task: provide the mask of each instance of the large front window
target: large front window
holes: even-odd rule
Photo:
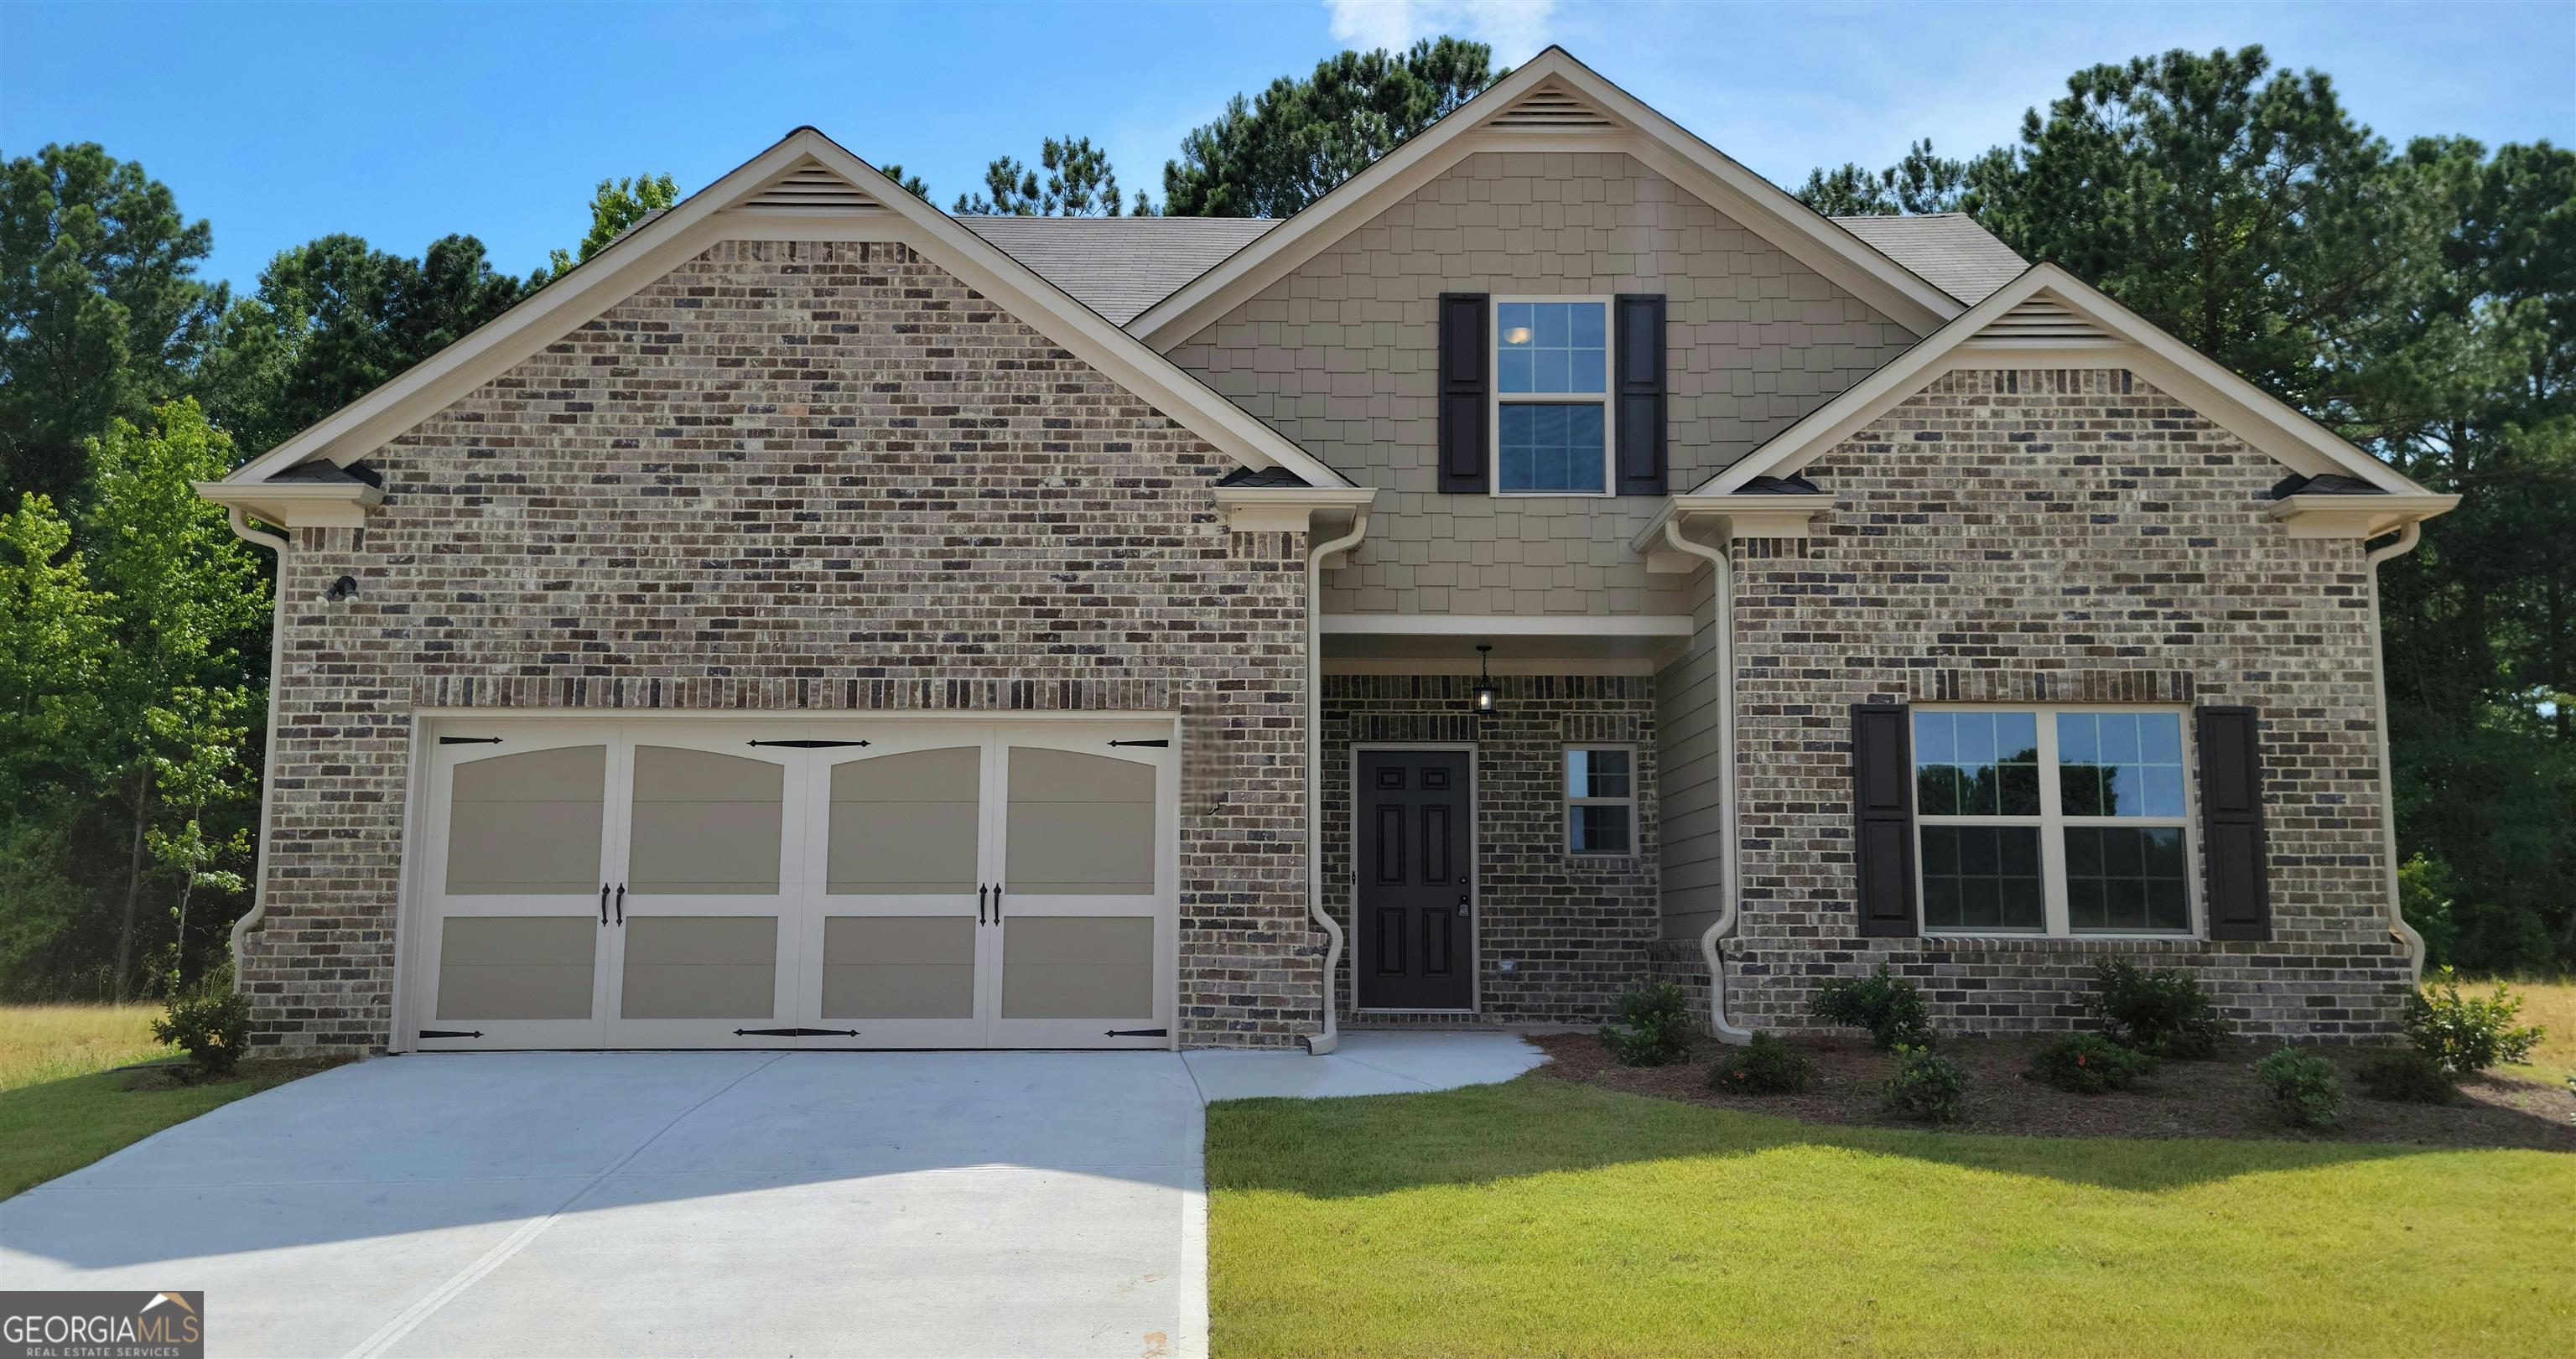
[[[1606,299],[1573,301],[1503,301],[1495,303],[1496,490],[1506,494],[1605,494],[1608,487],[1609,417],[1606,386],[1609,358]]]
[[[1912,716],[1923,923],[1927,932],[2067,934],[2187,934],[2192,926],[2182,714],[2176,710],[1916,707]]]

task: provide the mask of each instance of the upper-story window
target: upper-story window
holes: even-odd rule
[[[1608,298],[1494,301],[1495,490],[1502,494],[1603,495],[1610,489],[1611,412],[1607,388],[1610,365]]]

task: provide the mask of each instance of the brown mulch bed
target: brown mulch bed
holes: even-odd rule
[[[1975,1132],[2046,1136],[2319,1140],[2576,1151],[2576,1098],[2563,1089],[2493,1075],[2465,1080],[2458,1104],[2442,1106],[2387,1103],[2362,1094],[2352,1074],[2371,1054],[2370,1050],[2311,1049],[2334,1060],[2344,1078],[2345,1104],[2334,1128],[2312,1134],[2283,1124],[2247,1065],[2270,1048],[2251,1044],[2232,1045],[2211,1062],[2165,1063],[2151,1080],[2132,1091],[2089,1096],[2061,1091],[2021,1076],[2039,1040],[2010,1037],[1959,1037],[1945,1041],[1942,1051],[1965,1069],[1969,1081],[1967,1118],[1953,1127]],[[1717,1107],[1853,1126],[1921,1127],[1881,1110],[1878,1097],[1893,1061],[1861,1039],[1792,1039],[1815,1064],[1814,1077],[1803,1094],[1763,1096],[1719,1093],[1706,1087],[1706,1073],[1723,1046],[1704,1037],[1688,1063],[1660,1068],[1621,1068],[1594,1034],[1572,1033],[1531,1037],[1552,1059],[1539,1073],[1630,1093]]]

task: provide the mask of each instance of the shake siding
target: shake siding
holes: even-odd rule
[[[1689,577],[1689,588],[1700,601],[1694,610],[1695,630],[1687,651],[1655,676],[1662,819],[1662,934],[1665,939],[1696,941],[1721,910],[1725,858],[1723,802],[1727,792],[1726,768],[1719,755],[1723,715],[1721,676],[1717,662],[1712,568],[1705,566]]]
[[[1506,498],[1439,494],[1435,459],[1437,300],[1442,291],[1514,295],[1666,295],[1670,486],[1686,489],[1841,392],[1912,344],[1916,337],[1664,178],[1617,153],[1483,153],[1471,156],[1170,352],[1177,363],[1338,470],[1381,490],[1367,537],[1345,566],[1327,575],[1321,606],[1327,613],[1614,614],[1690,612],[1696,605],[1681,578],[1649,575],[1628,541],[1653,512],[1654,498]]]

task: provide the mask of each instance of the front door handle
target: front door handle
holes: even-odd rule
[[[626,893],[626,886],[622,883],[617,886],[615,896],[616,924],[622,927],[623,921],[623,898]]]
[[[1458,897],[1456,911],[1458,915],[1464,916],[1470,914],[1470,900],[1467,895],[1463,894]]]

